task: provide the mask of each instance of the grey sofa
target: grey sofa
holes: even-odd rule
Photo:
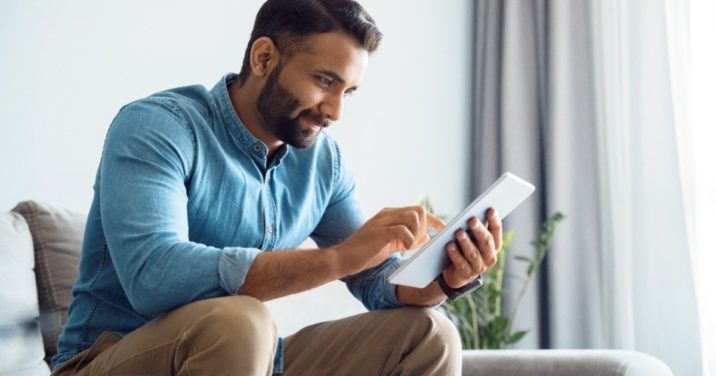
[[[0,321],[0,375],[46,375],[50,372],[47,362],[55,352],[56,338],[66,318],[66,313],[71,297],[71,285],[77,273],[85,214],[32,201],[19,203],[11,212],[0,212]],[[646,375],[655,376],[672,374],[669,368],[661,361],[648,355],[635,352],[614,350],[492,350],[488,351],[464,351],[463,375]]]

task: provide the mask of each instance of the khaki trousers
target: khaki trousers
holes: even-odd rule
[[[83,375],[271,375],[277,343],[276,328],[266,307],[258,300],[245,296],[230,296],[199,301],[179,308],[142,326],[125,337],[105,331],[91,347],[70,359],[52,374],[58,376]],[[457,330],[445,316],[433,309],[408,307],[396,309],[374,311],[342,319],[309,326],[284,339],[284,375],[458,375],[461,370],[461,347]]]

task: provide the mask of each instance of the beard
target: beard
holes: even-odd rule
[[[263,119],[263,127],[280,140],[285,143],[298,148],[306,148],[312,146],[321,131],[316,132],[311,129],[303,129],[299,118],[304,117],[321,124],[321,129],[328,127],[331,123],[324,116],[314,113],[310,110],[303,110],[295,117],[290,117],[292,113],[299,107],[300,103],[298,99],[277,82],[283,65],[279,64],[270,74],[257,99],[257,108]]]

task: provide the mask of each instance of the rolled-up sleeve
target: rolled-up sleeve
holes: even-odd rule
[[[234,294],[240,287],[255,257],[260,253],[259,249],[234,247],[218,248],[190,241],[187,208],[188,199],[186,185],[190,178],[196,150],[194,134],[188,124],[171,105],[160,100],[144,100],[129,105],[122,109],[113,122],[107,135],[101,161],[98,184],[95,188],[100,199],[101,219],[109,253],[120,282],[133,308],[145,317],[152,318],[178,307],[200,299]]]
[[[224,248],[220,257],[219,264],[219,274],[222,288],[229,294],[235,294],[243,283],[254,260],[261,251],[253,248]]]
[[[340,152],[336,144],[332,141],[333,153],[333,185],[331,199],[318,225],[311,235],[312,239],[322,248],[328,247],[338,244],[347,238],[363,225],[365,218],[355,195],[355,182],[352,176],[342,163]],[[399,267],[400,256],[393,255],[377,266],[353,275],[342,278],[352,295],[359,299],[368,310],[372,310],[401,307],[396,295],[396,286],[388,282],[388,277]]]

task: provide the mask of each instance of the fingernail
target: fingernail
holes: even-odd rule
[[[447,247],[448,251],[452,251],[453,252],[457,251],[456,246],[452,243],[448,243]]]
[[[467,237],[467,235],[465,231],[461,229],[461,230],[458,231],[456,237],[461,240],[465,240]]]

